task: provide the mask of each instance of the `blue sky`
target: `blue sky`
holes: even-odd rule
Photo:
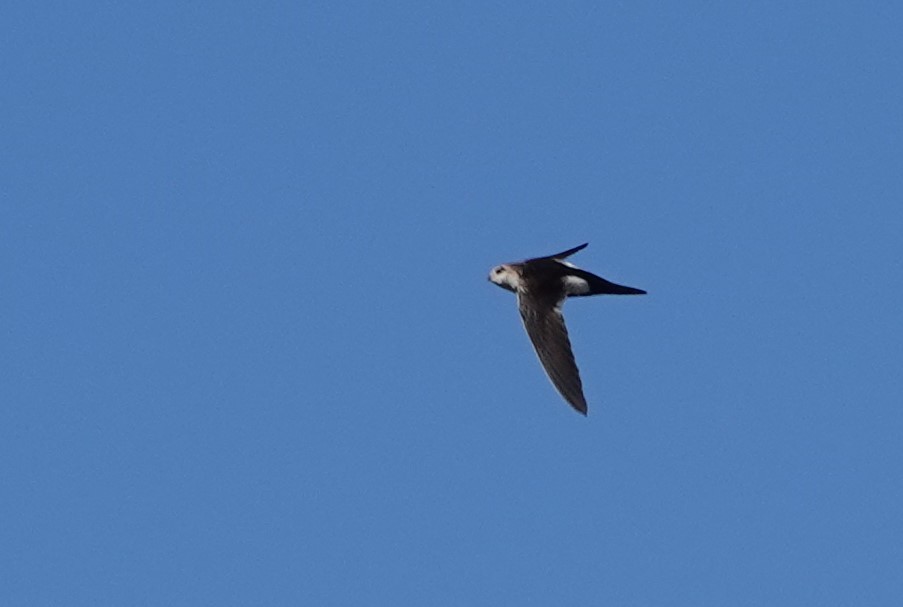
[[[0,602],[6,605],[897,605],[903,592],[902,322],[903,9],[888,3],[535,3],[50,3],[14,3],[3,8],[0,174],[0,356],[4,378],[0,385]],[[611,280],[649,290],[645,298],[585,297],[564,308],[591,410],[577,416],[556,394],[535,360],[511,295],[485,281],[490,266],[586,243],[574,262]]]

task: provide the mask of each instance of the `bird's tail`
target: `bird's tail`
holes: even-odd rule
[[[555,254],[546,256],[542,258],[536,258],[539,259],[546,259],[561,260],[566,258],[587,247],[589,243],[585,243],[578,246],[560,253]]]

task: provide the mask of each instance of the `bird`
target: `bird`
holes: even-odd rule
[[[567,298],[596,295],[645,295],[645,290],[616,284],[577,267],[565,259],[587,247],[589,242],[556,254],[496,266],[489,272],[489,281],[517,295],[518,307],[524,326],[539,359],[548,377],[561,396],[577,411],[586,417],[588,408],[562,312],[563,303]]]

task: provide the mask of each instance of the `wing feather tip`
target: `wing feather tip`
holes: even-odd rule
[[[569,399],[569,403],[574,410],[581,414],[585,417],[588,415],[588,408],[587,404],[585,400],[577,401],[570,401]]]

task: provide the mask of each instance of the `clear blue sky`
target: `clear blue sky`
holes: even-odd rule
[[[898,605],[903,595],[903,319],[903,9],[890,3],[672,3],[525,2],[19,3],[3,8],[0,170],[0,485],[0,602],[4,605],[309,605]],[[491,265],[561,250],[590,241],[574,262],[607,278],[650,291],[646,297],[572,300],[565,309],[590,408],[588,419],[574,413],[548,384],[520,324],[514,297],[485,281]]]

